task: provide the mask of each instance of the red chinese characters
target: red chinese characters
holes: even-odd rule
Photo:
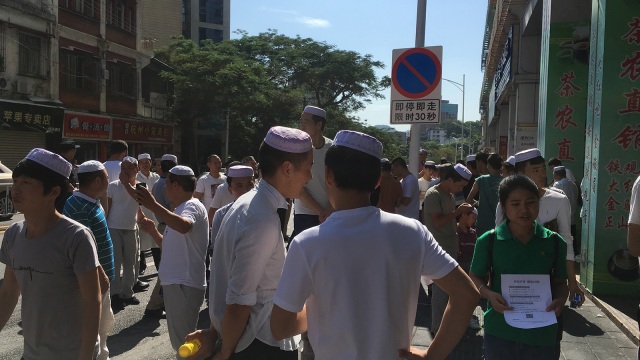
[[[621,78],[628,76],[633,81],[637,80],[640,76],[640,51],[635,51],[632,56],[627,56],[623,62],[621,63],[622,71],[619,76]]]
[[[636,125],[635,128],[628,124],[627,124],[623,130],[615,137],[611,141],[617,143],[625,150],[631,146],[637,150],[640,146],[640,125]]]
[[[577,127],[577,123],[573,121],[573,115],[574,109],[566,104],[555,114],[556,123],[554,124],[554,128],[560,127],[564,131],[570,126]]]
[[[628,44],[634,44],[640,45],[640,18],[637,17],[633,17],[631,22],[628,23],[629,31],[622,36],[622,40],[623,39],[627,40]]]
[[[568,98],[569,97],[575,95],[576,92],[580,92],[583,90],[572,82],[576,77],[573,70],[568,73],[564,73],[563,76],[560,80],[561,84],[555,92],[559,94],[562,97]]]
[[[622,175],[623,174],[621,171],[621,166],[619,160],[613,159],[607,165],[607,170],[609,174],[618,174]]]
[[[613,196],[609,196],[609,197],[605,204],[604,205],[608,212],[612,212],[616,211],[616,207],[621,205],[621,203],[616,200]]]
[[[568,139],[564,137],[563,136],[562,141],[556,143],[558,146],[558,158],[561,160],[575,160],[575,158],[571,156],[570,151],[570,147],[573,142],[573,141]]]
[[[627,99],[627,107],[624,109],[619,109],[618,112],[621,115],[629,113],[640,113],[640,89],[634,88],[628,93],[623,94]]]
[[[612,178],[610,183],[607,188],[607,192],[619,192],[618,185],[618,183],[615,178]]]

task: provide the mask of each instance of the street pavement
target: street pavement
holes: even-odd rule
[[[598,306],[588,298],[580,309],[565,308],[561,359],[572,360],[613,359],[637,359],[637,346],[630,338],[629,329],[621,329],[620,314],[610,309],[602,311],[602,299],[594,299]],[[175,354],[170,345],[167,329],[166,319],[154,319],[143,316],[144,309],[156,280],[156,272],[150,256],[147,260],[148,269],[141,279],[151,283],[149,290],[135,294],[142,303],[136,306],[129,306],[115,314],[115,330],[108,340],[108,346],[111,352],[111,358],[115,360],[128,360],[175,359]],[[20,325],[20,301],[13,314],[0,334],[0,359],[21,359],[23,343]],[[426,348],[432,339],[429,330],[431,314],[430,305],[425,293],[421,291],[412,340],[413,347]],[[482,330],[468,330],[449,358],[457,360],[468,360],[482,359]],[[205,328],[209,326],[208,312],[203,303],[198,328]],[[636,308],[637,304],[635,299],[624,300],[618,298],[616,307]],[[3,228],[12,222],[23,219],[21,215],[16,215],[11,222],[0,222],[0,245],[3,237]],[[474,313],[483,324],[482,311],[479,306]],[[0,263],[0,276],[4,278],[4,265]],[[638,326],[627,318],[627,326]],[[637,335],[637,330],[632,333]]]

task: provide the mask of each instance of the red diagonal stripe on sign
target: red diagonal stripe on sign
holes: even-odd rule
[[[406,61],[406,58],[402,58],[401,63],[407,67],[421,82],[427,86],[427,88],[434,86],[427,80],[413,67]]]

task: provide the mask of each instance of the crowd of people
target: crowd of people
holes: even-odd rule
[[[192,168],[180,164],[176,155],[164,154],[154,172],[150,154],[129,155],[126,142],[113,141],[107,162],[91,160],[72,167],[77,145],[66,140],[57,153],[35,148],[14,168],[13,206],[25,216],[5,232],[0,258],[6,269],[0,292],[0,330],[6,324],[22,294],[23,359],[109,359],[106,340],[114,327],[114,310],[141,304],[134,294],[150,286],[138,278],[146,267],[145,253],[151,252],[159,278],[144,311],[145,316],[167,319],[169,341],[176,353],[185,342],[197,345],[187,359],[394,359],[445,359],[468,328],[482,328],[473,313],[478,304],[484,308],[484,355],[486,359],[557,359],[560,355],[562,311],[569,296],[585,301],[574,272],[579,249],[574,220],[580,208],[580,191],[558,159],[545,160],[538,149],[528,149],[503,160],[500,155],[480,152],[454,164],[443,158],[437,164],[421,149],[419,174],[411,173],[404,158],[384,159],[382,144],[372,136],[342,129],[331,140],[324,135],[327,118],[325,110],[307,105],[301,115],[298,129],[275,126],[268,131],[257,154],[225,165],[217,154],[207,157],[208,172],[198,178]],[[506,274],[548,274],[551,300],[545,311],[554,312],[557,320],[553,325],[525,328],[510,325],[503,314],[514,307],[503,296],[500,278]],[[411,337],[421,283],[431,300],[433,340],[427,349],[411,348]],[[206,298],[211,327],[197,330],[197,319]],[[639,209],[633,203],[630,223],[637,223]],[[292,213],[294,226],[290,239],[286,227]],[[553,182],[547,182],[547,166],[553,171]],[[637,201],[639,182],[635,181],[633,196]]]

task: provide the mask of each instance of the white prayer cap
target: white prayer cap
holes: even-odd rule
[[[127,156],[123,158],[122,162],[128,161],[129,162],[135,165],[138,165],[138,161],[133,157],[129,156]]]
[[[478,211],[477,208],[474,207],[472,210],[472,214],[473,213],[476,215],[478,215]]]
[[[270,129],[265,137],[264,142],[270,146],[278,150],[290,153],[304,153],[312,150],[312,139],[307,133],[301,130],[279,126],[275,126]]]
[[[476,160],[476,156],[474,155],[468,155],[466,158],[466,162],[471,162]]]
[[[338,146],[345,146],[365,153],[380,159],[382,158],[383,148],[382,143],[376,138],[366,134],[354,131],[346,130],[341,130],[334,136],[333,145]]]
[[[101,162],[93,160],[91,160],[84,162],[78,166],[77,172],[79,173],[83,173],[94,172],[99,171],[105,169],[104,165]]]
[[[151,160],[151,158],[150,154],[147,153],[143,153],[138,155],[138,160],[147,159]]]
[[[427,166],[432,167],[436,167],[436,163],[434,161],[428,160],[424,162],[424,166],[426,167]]]
[[[566,171],[564,166],[557,166],[553,168],[553,172],[555,172],[553,173],[565,170]]]
[[[522,151],[515,154],[515,163],[518,163],[527,161],[537,157],[541,157],[541,153],[539,149],[537,148],[533,148],[526,150]]]
[[[169,154],[164,154],[161,159],[161,161],[171,161],[177,164],[177,157],[175,155]]]
[[[44,149],[38,148],[34,148],[28,154],[26,158],[46,167],[51,170],[67,178],[68,178],[70,174],[72,169],[72,165],[60,155],[51,152]]]
[[[190,167],[182,165],[176,165],[168,171],[172,174],[182,176],[195,176],[194,172],[193,171]]]
[[[472,176],[472,174],[468,169],[466,166],[459,164],[455,164],[454,168],[457,173],[465,179],[468,180],[470,180]]]
[[[422,147],[419,151],[419,154],[427,154],[427,150],[426,149],[422,149]]]
[[[240,177],[252,177],[254,176],[254,172],[253,168],[249,166],[237,165],[229,168],[227,176],[231,178]]]
[[[515,166],[516,162],[515,160],[515,156],[509,156],[506,161],[508,163],[512,166]]]
[[[326,112],[325,110],[318,107],[307,105],[305,107],[303,112],[322,117],[322,118],[326,118]]]

